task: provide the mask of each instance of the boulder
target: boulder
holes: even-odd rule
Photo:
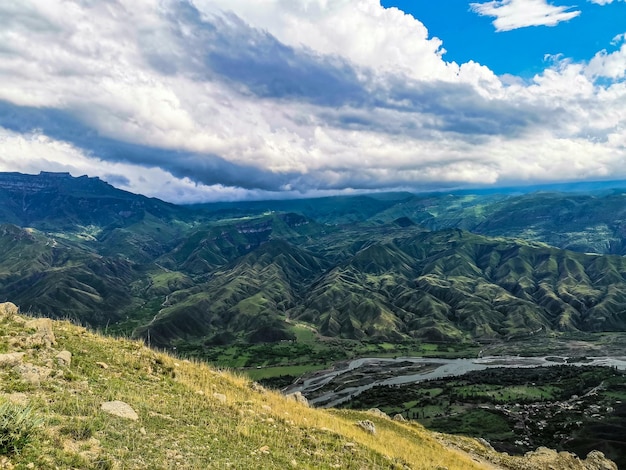
[[[533,470],[539,468],[548,468],[574,470],[617,470],[618,468],[615,463],[605,457],[603,453],[598,451],[594,451],[590,452],[585,460],[582,460],[573,454],[568,452],[558,452],[554,450],[543,447],[539,447],[537,450],[525,453],[523,465],[519,467],[523,469]]]
[[[364,420],[356,423],[357,426],[361,428],[368,433],[374,435],[376,434],[376,430],[375,426],[373,422],[369,420]]]
[[[368,412],[368,413],[383,419],[390,419],[390,417],[385,413],[380,410],[381,409],[376,408],[372,408],[366,411]]]
[[[112,415],[131,420],[135,421],[139,419],[138,415],[132,407],[126,403],[121,401],[111,401],[102,403],[101,410]]]
[[[36,366],[32,364],[28,363],[17,365],[14,370],[16,370],[23,380],[33,385],[38,386],[43,381],[49,377],[52,372],[52,369],[46,367],[40,366]]]
[[[594,450],[589,453],[586,458],[584,462],[588,470],[618,470],[617,465],[612,461],[606,458],[604,454],[600,451]]]
[[[23,358],[25,353],[20,352],[18,353],[14,353],[0,354],[0,367],[13,367],[22,363]]]
[[[72,356],[70,352],[66,350],[59,352],[55,357],[56,360],[59,365],[64,367],[68,367],[72,364],[71,363]]]
[[[302,404],[306,406],[310,406],[308,401],[300,391],[296,391],[298,392],[291,393],[286,395],[287,398]]]
[[[48,348],[55,344],[55,338],[53,330],[52,321],[46,318],[39,318],[28,321],[25,325],[25,328],[37,330],[30,338],[29,343],[33,346],[40,345]]]
[[[5,318],[10,318],[14,315],[18,314],[19,313],[19,309],[15,304],[8,302],[4,302],[6,303],[0,303],[0,319]]]

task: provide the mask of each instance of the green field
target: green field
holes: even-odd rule
[[[251,369],[247,369],[243,372],[252,379],[257,381],[265,379],[281,377],[285,376],[290,378],[289,380],[294,377],[298,377],[304,374],[324,368],[321,366],[309,365],[311,366],[303,365],[301,366],[283,366]]]
[[[378,408],[391,415],[399,413],[409,419],[413,419],[436,431],[485,438],[497,449],[511,453],[523,453],[541,446],[571,451],[584,457],[590,449],[601,449],[621,466],[626,464],[626,428],[624,419],[626,415],[626,374],[607,367],[561,366],[526,369],[504,368],[473,372],[457,377],[400,386],[378,386],[365,391],[342,406],[355,409]]]

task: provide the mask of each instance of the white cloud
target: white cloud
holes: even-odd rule
[[[445,62],[440,40],[430,37],[423,23],[394,9],[383,9],[377,0],[216,0],[193,0],[201,14],[182,0],[137,0],[95,1],[27,0],[0,6],[0,170],[34,172],[44,170],[96,176],[123,175],[128,181],[125,189],[175,201],[275,197],[282,191],[293,196],[452,184],[626,176],[625,154],[626,88],[624,77],[626,49],[599,53],[587,62],[574,63],[561,56],[551,56],[547,69],[529,82],[515,77],[500,77],[476,62],[457,64]],[[519,20],[517,1],[489,3],[507,24]],[[576,14],[535,0],[530,18]]]
[[[591,60],[586,68],[586,73],[591,77],[596,78],[600,77],[614,80],[626,78],[626,42],[621,45],[620,49],[611,53],[609,53],[605,50],[598,52]]]
[[[589,2],[604,6],[605,5],[607,5],[613,3],[613,1],[625,1],[623,0],[588,0]]]
[[[626,42],[626,33],[622,33],[617,35],[612,39],[611,44],[615,46],[623,42]]]
[[[395,8],[383,9],[378,0],[266,0],[255,2],[247,0],[192,0],[204,12],[214,11],[216,5],[227,11],[232,11],[250,24],[268,31],[283,43],[296,47],[304,46],[319,53],[348,57],[352,63],[383,72],[405,74],[417,79],[452,79],[457,71],[456,64],[449,64],[442,60],[442,41],[437,38],[429,38],[428,30],[420,21]]]
[[[574,7],[566,6],[556,6],[549,3],[545,0],[494,0],[486,3],[471,3],[470,6],[472,10],[482,16],[489,16],[497,18],[492,22],[497,31],[502,32],[532,26],[554,26],[561,22],[570,20],[580,15],[581,10],[569,11]]]

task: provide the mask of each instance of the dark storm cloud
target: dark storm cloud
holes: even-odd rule
[[[180,2],[168,14],[171,27],[169,39],[179,42],[176,47],[169,46],[164,49],[154,48],[155,38],[145,38],[143,43],[146,56],[153,67],[166,74],[182,73],[193,74],[197,80],[216,79],[232,82],[233,86],[243,85],[247,91],[261,98],[298,100],[324,106],[339,106],[350,103],[364,103],[367,99],[367,93],[358,79],[356,71],[345,60],[335,57],[321,56],[310,51],[292,48],[281,43],[269,33],[250,27],[234,14],[228,13],[204,18],[194,6],[186,2]]]
[[[471,134],[514,136],[530,126],[540,124],[544,119],[546,110],[533,107],[524,107],[496,99],[487,100],[468,84],[440,82],[402,82],[393,79],[386,90],[379,96],[377,104],[382,107],[394,109],[403,113],[417,113],[437,116],[437,130],[462,134]]]
[[[23,134],[39,131],[52,138],[70,143],[101,159],[114,162],[129,163],[150,167],[159,167],[179,178],[186,177],[195,182],[208,185],[219,184],[249,189],[278,190],[289,181],[292,175],[275,174],[269,171],[248,166],[234,164],[218,156],[210,154],[200,154],[134,144],[102,136],[71,113],[63,110],[20,106],[0,100],[0,127]]]

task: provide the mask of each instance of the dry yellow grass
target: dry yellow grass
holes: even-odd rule
[[[398,422],[367,412],[313,409],[258,386],[243,376],[215,369],[206,364],[183,360],[150,350],[138,342],[103,337],[66,322],[53,322],[56,343],[50,348],[32,341],[33,332],[24,327],[24,318],[17,315],[3,315],[0,310],[0,344],[6,345],[5,352],[25,352],[23,361],[34,366],[50,368],[51,372],[40,384],[29,384],[10,367],[0,367],[0,403],[10,400],[34,407],[36,417],[44,420],[30,442],[17,453],[0,457],[0,469],[42,468],[117,469],[332,469],[431,469],[466,470],[495,467],[480,457],[488,457],[504,468],[525,468],[514,463],[521,461],[490,451],[475,440],[456,440],[428,431],[418,424]],[[137,422],[103,413],[101,403],[117,399],[129,404],[139,415]],[[53,357],[63,349],[73,353],[70,367],[58,365]],[[370,420],[376,425],[376,435],[369,434],[355,424],[362,420]]]
[[[245,410],[260,410],[262,414],[274,420],[284,420],[293,428],[315,431],[336,436],[337,440],[343,442],[342,447],[347,443],[355,444],[357,448],[368,449],[381,455],[392,464],[418,469],[431,469],[439,467],[451,469],[477,469],[486,467],[473,460],[469,455],[452,451],[441,443],[435,436],[416,423],[402,423],[383,418],[371,413],[340,410],[324,410],[309,408],[272,391],[262,393],[252,392],[249,379],[231,374],[222,373],[222,380],[231,384],[227,402],[239,410],[244,410],[242,421],[237,427],[245,434],[252,435],[257,432],[258,422],[255,418],[256,415]],[[206,365],[198,363],[181,365],[179,380],[191,387],[196,387],[205,393],[211,393],[217,389],[214,371]],[[370,420],[376,424],[376,434],[372,435],[364,431],[354,423],[362,420]],[[281,447],[282,440],[278,435],[279,441],[267,444],[271,447]]]

